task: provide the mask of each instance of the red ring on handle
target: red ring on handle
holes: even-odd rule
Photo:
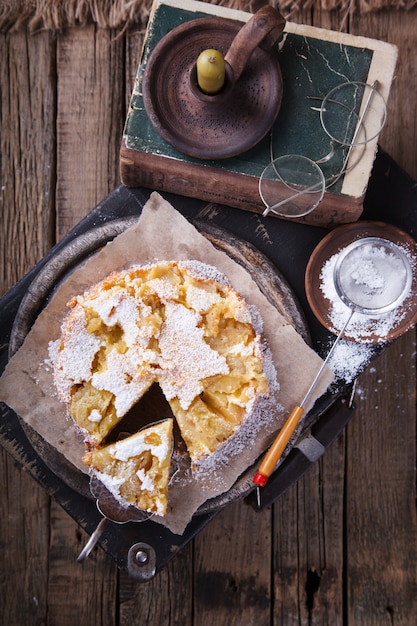
[[[268,478],[268,477],[258,472],[254,475],[253,482],[256,484],[261,487],[263,487],[267,484]]]

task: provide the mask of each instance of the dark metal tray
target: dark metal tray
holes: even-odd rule
[[[313,347],[323,356],[332,337],[320,324],[309,309],[304,290],[304,273],[309,258],[316,245],[327,234],[326,230],[273,218],[262,219],[231,208],[209,205],[203,202],[167,194],[163,194],[186,218],[203,222],[226,229],[237,237],[255,246],[286,279],[304,312]],[[138,524],[132,522],[124,525],[108,524],[100,542],[103,549],[112,556],[118,565],[138,580],[147,580],[157,572],[203,528],[228,501],[215,509],[195,515],[182,536],[175,535],[159,524],[149,521]],[[303,423],[302,437],[308,436],[315,446],[294,446],[262,492],[262,508],[271,504],[302,476],[311,464],[316,461],[343,429],[354,412],[349,400],[352,385],[340,379],[316,404]],[[22,301],[33,282],[47,265],[59,258],[65,248],[72,245],[83,234],[120,219],[138,216],[151,191],[142,189],[129,189],[121,185],[110,194],[0,300],[0,373],[5,369],[9,356],[9,343],[15,318]],[[44,461],[41,447],[33,445],[32,437],[22,425],[17,415],[1,402],[0,442],[90,535],[102,519],[94,501],[89,497],[88,476],[82,476],[83,485],[72,485],[65,481]],[[417,220],[415,216],[417,193],[415,182],[400,169],[387,154],[381,151],[377,155],[365,202],[365,207],[362,219],[385,221],[400,227],[415,238],[417,231]],[[269,241],[264,238],[259,226],[265,223]],[[247,502],[257,507],[253,492],[247,498]],[[137,560],[135,556],[138,552],[148,557],[143,561]]]

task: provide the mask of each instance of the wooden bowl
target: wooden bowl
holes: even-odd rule
[[[369,326],[364,324],[362,332],[356,329],[355,333],[349,334],[349,326],[345,331],[344,338],[360,343],[364,342],[372,344],[376,344],[396,339],[417,322],[417,244],[411,236],[391,224],[369,221],[361,221],[351,224],[345,225],[335,229],[322,239],[313,252],[306,269],[305,280],[305,288],[308,302],[315,316],[330,332],[337,334],[340,329],[334,327],[331,317],[332,303],[324,294],[321,288],[321,272],[326,262],[355,240],[367,237],[379,237],[391,241],[406,250],[411,263],[413,276],[410,293],[396,310],[395,321],[390,328],[388,333],[382,337],[377,332],[378,326],[370,315],[369,320]]]

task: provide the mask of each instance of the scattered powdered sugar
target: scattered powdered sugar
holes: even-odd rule
[[[355,267],[352,267],[351,276],[354,282],[358,285],[367,287],[369,291],[367,291],[371,296],[378,292],[382,292],[385,285],[385,281],[384,276],[380,273],[372,260],[368,259],[364,259],[362,263],[358,262]]]
[[[251,344],[246,345],[242,342],[237,344],[236,344],[230,348],[229,353],[232,354],[237,354],[243,356],[250,356],[254,354],[254,342],[249,343]]]
[[[178,397],[181,406],[185,411],[189,407],[194,398],[203,391],[202,379],[219,374],[227,374],[229,369],[224,357],[210,348],[203,338],[204,330],[198,327],[199,316],[182,305],[175,303],[166,303],[166,318],[159,339],[159,346],[161,353],[160,363],[161,371],[158,377],[159,382],[165,396],[169,400]]]
[[[139,469],[136,473],[136,474],[141,482],[141,489],[151,492],[155,489],[154,482],[153,482],[149,475],[146,474],[144,469]]]
[[[110,493],[114,495],[119,502],[124,506],[127,506],[128,503],[120,497],[120,488],[125,481],[125,477],[121,477],[111,476],[110,474],[96,470],[93,471],[99,481],[103,484]]]
[[[130,349],[124,355],[112,349],[107,356],[107,368],[92,375],[92,383],[95,388],[101,390],[106,390],[114,394],[115,398],[115,407],[117,416],[122,417],[137,401],[156,379],[155,375],[150,368],[142,369],[138,369],[138,364],[143,362],[143,360],[137,361],[137,350]]]
[[[145,305],[141,300],[135,298],[127,293],[126,289],[120,289],[114,293],[100,293],[95,299],[89,299],[86,305],[95,311],[107,326],[112,327],[118,324],[124,332],[124,340],[127,346],[133,346],[139,342],[144,346],[148,343],[150,336],[139,332],[139,325],[141,320],[149,316],[152,312],[150,307]],[[143,329],[149,328],[144,324]]]
[[[125,439],[115,442],[115,443],[111,450],[112,456],[121,461],[127,461],[129,458],[138,456],[145,451],[150,451],[152,455],[157,458],[161,462],[165,460],[170,450],[166,441],[161,437],[161,444],[151,444],[146,440],[140,430],[139,432]]]
[[[178,267],[186,269],[190,275],[197,279],[202,280],[211,280],[226,286],[230,286],[230,282],[226,276],[215,267],[196,260],[185,260],[178,262]]]
[[[60,347],[60,339],[48,342],[48,357],[50,358],[45,359],[44,365],[48,368],[53,368],[58,359]]]
[[[186,302],[189,307],[193,308],[196,312],[200,313],[204,313],[210,309],[214,304],[221,302],[221,296],[216,292],[210,292],[200,288],[195,287],[192,285],[187,286]]]
[[[93,361],[102,344],[101,340],[94,335],[87,332],[84,311],[77,308],[72,315],[72,332],[65,335],[64,345],[61,350],[61,341],[50,342],[48,346],[49,353],[49,357],[54,366],[54,380],[59,396],[67,402],[69,399],[72,385],[80,383],[91,378]]]
[[[59,352],[59,361],[60,367],[64,370],[68,377],[72,379],[75,384],[91,378],[92,364],[95,356],[102,344],[101,339],[87,332],[84,313],[81,309],[78,315],[73,318],[73,328],[65,343],[65,348]]]
[[[88,417],[88,420],[95,423],[99,423],[103,418],[103,416],[98,409],[93,409],[90,413]]]
[[[254,328],[256,333],[261,336],[263,332],[263,320],[260,312],[258,308],[254,305],[248,304],[247,308],[250,315],[250,320]]]
[[[332,370],[337,378],[343,380],[347,383],[351,383],[361,373],[375,353],[375,347],[368,344],[362,343],[361,344],[342,340],[339,342],[330,358],[328,365]]]
[[[159,278],[155,278],[148,281],[148,286],[153,292],[157,294],[162,301],[173,300],[177,299],[179,294],[179,286],[171,283],[169,281]]]

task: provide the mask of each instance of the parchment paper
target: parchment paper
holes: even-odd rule
[[[215,464],[208,462],[196,480],[187,468],[180,468],[171,481],[169,496],[169,512],[165,519],[154,518],[177,534],[182,534],[194,513],[203,502],[228,490],[243,471],[253,464],[270,443],[275,432],[295,405],[301,401],[322,362],[320,358],[293,328],[266,299],[248,273],[224,253],[218,250],[166,201],[158,193],[153,193],[143,209],[137,223],[121,234],[77,269],[60,285],[51,301],[38,318],[19,351],[12,357],[0,381],[0,398],[76,467],[88,474],[87,467],[80,461],[86,449],[81,437],[56,395],[48,354],[48,344],[59,337],[61,323],[67,311],[66,304],[73,296],[81,293],[113,271],[137,263],[161,260],[181,260],[194,259],[213,265],[226,275],[235,289],[252,305],[256,306],[263,319],[264,333],[276,371],[279,393],[272,396],[258,412],[258,424],[249,424],[242,431],[233,446],[226,447]],[[326,389],[334,376],[326,369],[306,411]]]

